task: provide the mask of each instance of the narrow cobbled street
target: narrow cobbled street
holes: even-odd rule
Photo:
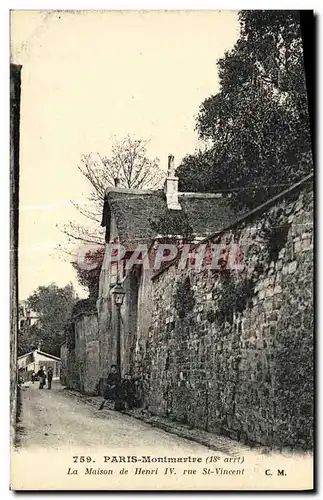
[[[158,447],[161,453],[186,453],[197,454],[208,451],[206,447],[177,437],[127,416],[108,410],[100,411],[96,408],[91,407],[71,396],[57,381],[51,390],[38,390],[38,383],[25,385],[22,389],[22,408],[18,431],[18,445],[24,448],[43,446],[57,449],[63,447],[91,447],[103,446],[123,448]]]
[[[14,490],[58,490],[80,490],[183,489],[237,489],[270,488],[271,477],[276,477],[276,484],[283,489],[292,488],[300,474],[311,474],[312,464],[310,455],[271,453],[261,446],[253,449],[231,439],[209,434],[212,446],[208,447],[153,426],[132,417],[108,409],[98,410],[99,404],[91,405],[55,382],[51,390],[39,390],[38,384],[26,383],[21,389],[21,410],[17,427],[17,445],[12,462],[12,485]]]

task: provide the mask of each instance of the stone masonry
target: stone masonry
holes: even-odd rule
[[[313,445],[313,198],[312,186],[305,184],[285,195],[263,210],[259,210],[214,238],[211,242],[237,243],[243,252],[243,270],[223,271],[190,269],[178,270],[174,264],[154,277],[152,283],[152,317],[144,359],[138,360],[144,365],[144,372],[150,379],[146,402],[151,412],[211,432],[220,432],[241,440],[272,446],[292,446],[308,449]]]
[[[98,318],[96,310],[94,306],[90,304],[88,300],[84,300],[77,303],[77,314],[73,314],[71,322],[67,326],[67,340],[61,347],[62,370],[61,377],[61,382],[68,387],[82,392],[88,394],[97,394],[99,381],[101,376],[100,367],[100,346],[99,341]]]
[[[19,231],[19,174],[20,152],[19,148],[20,134],[20,109],[21,87],[21,73],[22,67],[18,65],[10,64],[10,303],[11,307],[10,324],[10,429],[11,443],[14,444],[15,440],[17,409],[17,346],[18,324],[18,249],[19,243],[18,239]]]

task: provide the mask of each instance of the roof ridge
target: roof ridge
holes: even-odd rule
[[[153,194],[158,194],[162,191],[161,190],[135,189],[124,188],[114,187],[108,187],[105,191],[105,197],[106,197],[110,196],[108,195],[114,193],[137,195],[148,194],[148,195]]]
[[[31,354],[33,354],[34,351],[29,351],[31,352],[28,352],[17,357],[17,359],[20,359]]]
[[[45,355],[45,356],[55,358],[55,359],[60,360],[61,358],[51,354],[44,351],[38,350],[40,349],[36,349],[34,350],[19,356],[17,359],[20,359],[31,354],[32,354],[36,352]]]
[[[36,353],[37,352],[44,355],[48,357],[54,358],[58,360],[61,360],[61,358],[56,356],[49,353],[47,353],[38,349],[36,349]]]
[[[207,243],[211,239],[216,237],[234,228],[240,224],[271,207],[278,201],[279,201],[294,191],[301,188],[306,185],[309,181],[314,179],[314,172],[311,173],[279,193],[241,216],[231,223],[214,232],[197,244],[193,246],[192,250],[198,247],[202,244]],[[168,262],[163,268],[159,270],[153,275],[151,279],[154,280],[158,276],[162,274],[169,268],[173,266],[179,259],[181,255],[177,255],[173,260]]]

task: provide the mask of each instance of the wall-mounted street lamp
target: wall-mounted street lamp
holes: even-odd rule
[[[113,298],[114,298],[114,302],[117,308],[117,363],[119,372],[121,373],[121,307],[123,303],[124,299],[125,293],[121,284],[117,283],[112,292]]]

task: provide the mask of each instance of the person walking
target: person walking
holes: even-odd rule
[[[18,385],[19,387],[24,384],[24,380],[23,377],[19,371],[18,376]]]
[[[120,379],[121,379],[119,370],[117,366],[118,365],[112,364],[110,373],[108,375],[107,380],[106,387],[104,391],[104,396],[103,394],[104,399],[99,408],[99,411],[103,409],[106,401],[111,400],[115,401],[117,392],[119,388],[120,384]]]
[[[39,389],[43,389],[46,384],[46,374],[44,370],[44,367],[41,367],[37,374],[39,378]]]
[[[53,376],[53,371],[52,367],[49,367],[48,370],[47,375],[48,385],[48,389],[51,389],[51,387]]]

